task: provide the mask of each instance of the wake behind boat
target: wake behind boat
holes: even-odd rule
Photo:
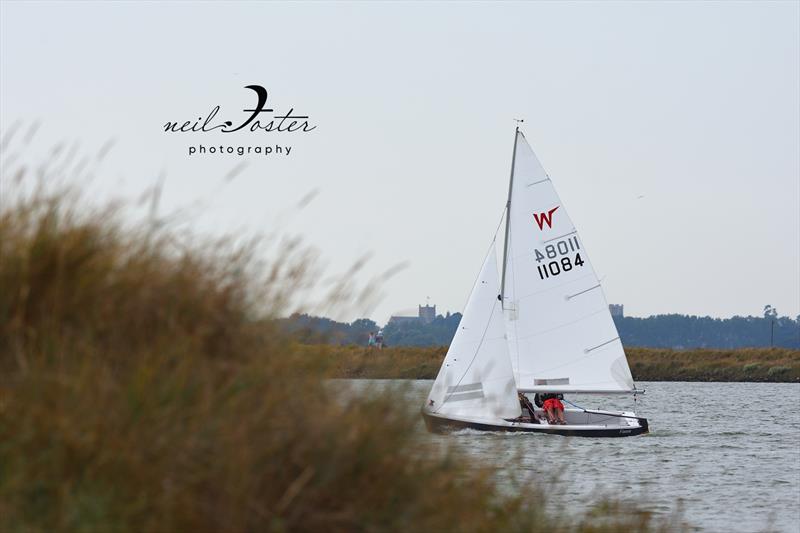
[[[541,398],[562,398],[566,393],[637,394],[628,363],[599,281],[576,230],[547,175],[518,127],[513,150],[501,270],[498,274],[495,242],[493,241],[471,293],[459,325],[422,412],[428,429],[435,432],[467,428],[494,431],[519,431],[578,436],[619,437],[648,433],[648,422],[634,413],[579,409],[563,409],[563,423],[557,423],[542,408]],[[533,404],[526,394],[535,394]]]

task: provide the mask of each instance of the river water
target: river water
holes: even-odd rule
[[[418,429],[425,437],[442,446],[457,446],[478,464],[487,464],[497,467],[500,476],[544,480],[557,473],[564,489],[559,492],[560,504],[583,507],[603,494],[635,501],[647,509],[667,515],[680,508],[684,519],[699,531],[740,532],[770,531],[800,533],[800,384],[740,383],[638,382],[637,386],[646,389],[646,394],[638,398],[635,407],[636,413],[649,419],[650,435],[615,439],[599,439],[514,433],[491,433],[468,430],[448,435],[428,434],[421,421]],[[432,384],[431,380],[351,380],[348,384],[357,390],[403,386],[410,408],[419,410]],[[634,409],[634,401],[629,397],[573,394],[565,397],[580,407],[628,410]]]

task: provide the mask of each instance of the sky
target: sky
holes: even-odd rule
[[[40,124],[27,147],[9,144],[3,157],[35,161],[61,142],[93,157],[86,193],[99,200],[116,195],[137,196],[163,179],[161,212],[189,209],[191,229],[202,234],[250,235],[257,233],[299,235],[319,252],[321,271],[333,277],[367,255],[369,259],[355,281],[360,284],[397,266],[399,271],[381,286],[379,304],[346,311],[340,319],[368,316],[382,323],[393,313],[430,301],[440,311],[461,311],[505,207],[515,118],[524,118],[523,131],[551,177],[584,242],[610,302],[624,304],[626,316],[678,313],[720,317],[761,314],[766,303],[792,318],[800,314],[800,2],[349,3],[58,3],[5,1],[0,4],[0,134]],[[165,122],[194,120],[220,105],[219,116],[243,120],[256,98],[246,84],[266,87],[270,109],[309,116],[311,132],[166,133]],[[188,154],[189,146],[292,146],[291,154]],[[0,175],[0,201],[9,197],[9,164]],[[110,141],[114,144],[101,161],[94,157]]]

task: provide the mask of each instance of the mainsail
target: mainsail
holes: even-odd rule
[[[501,304],[498,298],[499,288],[495,246],[492,244],[471,294],[459,325],[428,398],[426,409],[442,415],[492,419],[518,417],[521,413],[513,372],[509,359]]]
[[[576,392],[618,392],[634,390],[634,384],[619,336],[609,312],[607,302],[586,250],[551,181],[521,132],[517,132],[507,217],[507,246],[505,253],[503,305],[507,328],[510,357],[518,389],[523,391]]]

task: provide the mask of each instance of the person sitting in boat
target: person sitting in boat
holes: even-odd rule
[[[564,407],[560,399],[564,397],[560,394],[546,394],[544,397],[543,408],[547,416],[548,422],[551,424],[558,424],[565,425],[566,423],[564,415]]]

